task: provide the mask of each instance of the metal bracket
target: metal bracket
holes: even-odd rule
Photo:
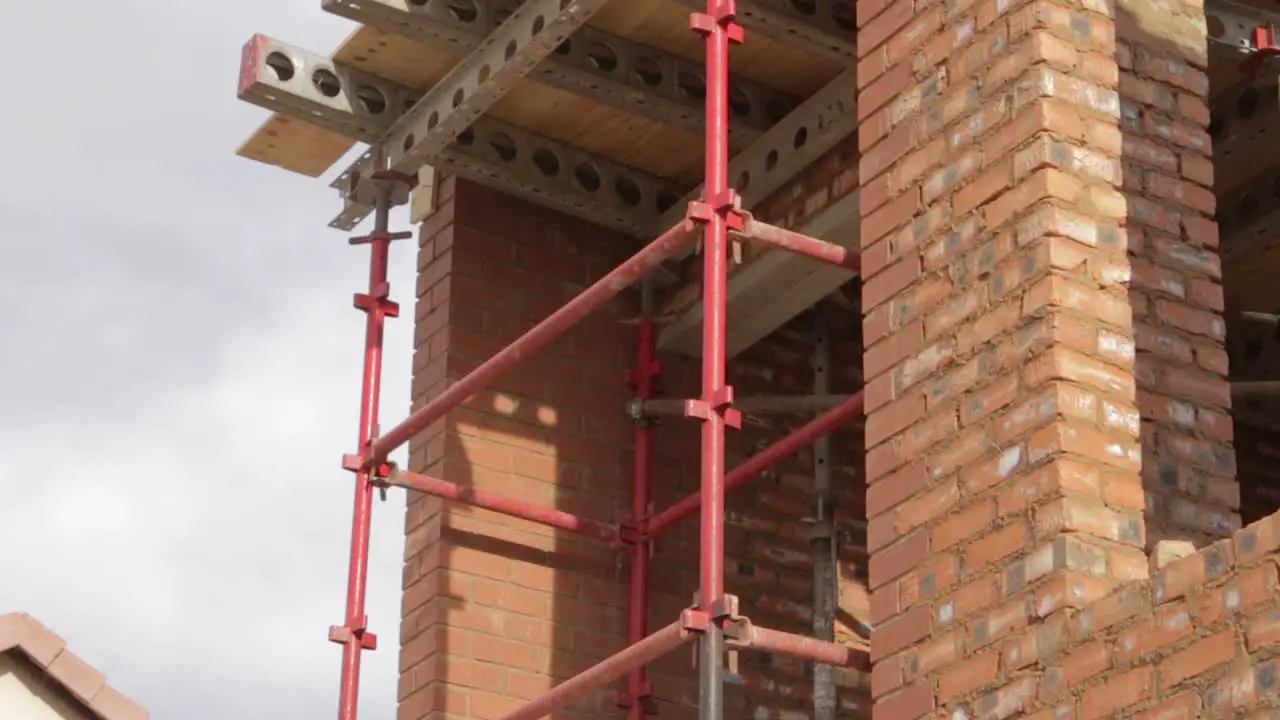
[[[1250,6],[1233,3],[1228,0],[1212,0],[1205,4],[1207,38],[1213,45],[1239,54],[1243,59],[1241,70],[1248,74],[1256,73],[1266,65],[1276,66],[1275,59],[1280,53],[1280,47],[1277,47],[1275,26],[1280,23],[1280,15]]]
[[[793,2],[789,0],[736,0],[735,21],[748,31],[756,33],[805,52],[823,57],[845,65],[852,63],[856,57],[854,41],[855,31],[855,12],[853,0],[811,0],[807,2]],[[704,12],[706,8],[705,0],[675,0],[682,6],[696,12]]]
[[[704,118],[705,71],[701,63],[600,30],[585,24],[556,48],[551,55],[528,74],[531,80],[596,101],[602,104],[702,135]],[[436,2],[420,8],[404,0],[325,0],[324,10],[423,44],[446,45],[465,52],[480,44],[501,20],[510,16],[520,1],[480,1],[470,23]],[[731,142],[736,149],[747,146],[797,105],[798,99],[757,82],[735,77],[731,85]]]
[[[355,629],[343,626],[330,626],[328,634],[329,641],[336,644],[348,644],[356,640],[362,648],[368,650],[377,650],[377,635],[368,632],[365,628],[367,621],[367,616],[362,622],[360,627]]]
[[[488,117],[479,118],[436,158],[435,166],[491,187],[636,236],[644,236],[655,215],[678,202],[681,189],[675,184]],[[377,115],[359,115],[351,108],[362,107],[360,97],[413,97],[411,89],[352,69],[325,57],[265,36],[256,36],[247,47],[241,74],[240,95],[242,100],[366,141],[374,140],[393,125],[397,112],[388,105]],[[344,199],[344,211],[329,225],[349,231],[372,212],[376,201],[376,181],[369,180],[385,168],[386,163],[370,148],[331,183]],[[308,77],[323,69],[339,81],[321,93]],[[408,203],[408,190],[398,183],[391,202],[398,205]],[[276,68],[290,68],[282,74]]]
[[[735,156],[729,162],[729,183],[736,188],[738,207],[750,207],[763,200],[854,132],[858,124],[856,108],[856,69],[851,68],[826,85],[771,128],[751,147]],[[702,200],[703,186],[698,186],[648,227],[650,236],[679,222],[691,204]]]
[[[685,401],[685,416],[705,420],[710,420],[713,414],[721,414],[726,425],[735,429],[740,429],[742,422],[742,413],[738,410],[733,408],[734,390],[732,386],[726,385],[712,392],[710,399],[689,399]]]
[[[528,0],[504,21],[407,112],[399,118],[377,144],[386,157],[390,170],[413,174],[420,166],[428,164],[527,75],[604,5],[606,0]]]

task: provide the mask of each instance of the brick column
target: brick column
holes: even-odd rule
[[[399,699],[401,720],[495,718],[625,645],[626,587],[613,551],[599,544],[524,521],[412,494],[407,509]],[[621,321],[625,298],[601,310],[411,442],[411,470],[614,523],[630,505],[630,424],[621,408],[629,395],[623,380],[634,355],[634,328]],[[413,394],[416,408],[485,360],[625,258],[635,241],[451,177],[441,182],[438,209],[423,223],[419,256]],[[581,716],[615,717],[613,688],[604,689],[576,705]]]
[[[1035,634],[1010,634],[1041,622],[1050,636],[1069,612],[1147,573],[1146,536],[1224,536],[1235,521],[1228,404],[1208,145],[1203,25],[1194,6],[1010,0],[860,0],[858,20],[864,339],[866,343],[868,511],[876,713],[903,720],[964,708],[969,718],[1004,718],[1035,703]]]

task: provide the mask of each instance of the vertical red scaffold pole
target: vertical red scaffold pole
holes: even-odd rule
[[[723,683],[724,621],[729,614],[724,595],[724,523],[725,426],[735,418],[732,388],[726,384],[726,309],[729,217],[737,208],[735,196],[728,186],[729,68],[729,43],[742,41],[742,28],[735,23],[736,7],[735,0],[707,0],[705,13],[690,15],[691,28],[706,41],[705,169],[703,200],[690,205],[690,218],[703,224],[703,292],[702,397],[692,406],[703,421],[701,449],[701,477],[700,574],[699,605],[711,620],[701,639],[699,691],[700,720],[722,720],[724,711]]]
[[[388,266],[390,241],[412,235],[406,232],[393,235],[388,232],[392,184],[397,179],[379,179],[374,231],[369,237],[352,239],[351,244],[368,244],[370,248],[369,292],[355,294],[354,306],[367,314],[358,444],[359,455],[344,457],[344,468],[355,472],[356,481],[344,626],[330,628],[330,640],[343,645],[339,714],[340,720],[355,720],[357,716],[361,654],[364,649],[376,649],[376,636],[368,632],[365,609],[374,473],[386,474],[379,468],[365,469],[363,459],[368,453],[370,443],[377,434],[378,415],[385,318],[398,316],[398,305],[389,300]]]
[[[649,553],[652,546],[639,522],[651,515],[652,469],[652,431],[650,418],[635,417],[631,522],[636,535],[632,539],[629,583],[628,622],[628,645],[633,646],[646,638],[649,597]],[[653,318],[653,279],[651,275],[641,282],[641,313],[637,331],[637,349],[634,369],[628,379],[637,397],[643,400],[652,397],[659,364],[655,356],[655,330]],[[630,671],[623,697],[628,720],[641,720],[655,711],[651,698],[651,690],[644,665]]]

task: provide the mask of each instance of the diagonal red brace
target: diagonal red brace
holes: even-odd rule
[[[740,487],[789,457],[818,438],[864,414],[864,392],[860,391],[777,442],[748,459],[725,475],[724,488],[726,493]],[[696,513],[703,502],[700,494],[694,494],[649,518],[646,526],[648,537],[653,537]]]
[[[555,312],[413,413],[406,419],[373,441],[365,466],[383,462],[388,454],[407,442],[416,434],[444,416],[526,357],[562,335],[576,323],[633,284],[694,240],[693,226],[686,220],[682,220]]]
[[[564,708],[625,675],[634,668],[639,667],[659,658],[694,638],[696,634],[685,629],[683,620],[677,620],[647,637],[574,676],[505,716],[499,720],[538,720]]]

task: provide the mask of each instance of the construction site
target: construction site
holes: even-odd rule
[[[271,113],[237,153],[335,189],[333,218],[316,218],[316,234],[351,243],[352,262],[369,263],[369,285],[348,290],[365,318],[363,393],[350,399],[358,443],[332,452],[354,485],[349,578],[343,613],[330,629],[341,720],[360,717],[360,695],[396,693],[399,720],[669,719],[1080,720],[1280,717],[1280,281],[1280,172],[1280,9],[1263,0],[599,0],[321,0],[319,10],[353,21],[354,32],[331,53],[258,34],[243,46],[237,97]],[[401,617],[366,616],[370,520],[386,493],[407,492]],[[385,323],[414,323],[412,411],[408,418],[379,417]],[[361,660],[365,652],[399,653],[399,687],[361,685]],[[417,287],[388,285],[389,246],[417,242]]]

